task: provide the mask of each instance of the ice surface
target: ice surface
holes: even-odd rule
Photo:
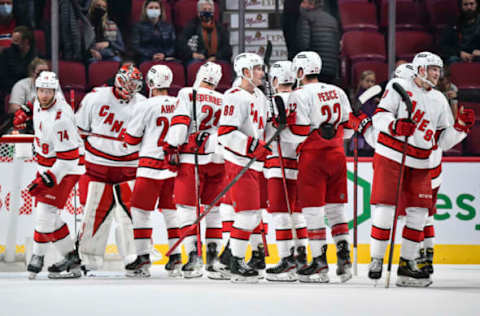
[[[207,315],[211,316],[222,315],[259,315],[266,316],[289,315],[293,316],[314,315],[383,315],[480,315],[480,265],[435,265],[434,284],[428,288],[398,288],[394,285],[396,273],[392,274],[392,288],[384,289],[384,278],[376,286],[366,277],[367,265],[359,265],[359,277],[355,277],[347,283],[341,284],[335,274],[335,265],[330,265],[331,284],[277,283],[262,281],[258,284],[234,284],[227,281],[215,281],[205,278],[190,280],[168,278],[163,267],[155,265],[152,269],[152,279],[126,279],[121,272],[99,272],[98,276],[73,280],[49,280],[44,272],[38,275],[37,280],[29,281],[26,272],[0,272],[0,316],[43,315],[81,316],[98,315],[130,316],[165,315]],[[391,270],[396,272],[396,267]]]

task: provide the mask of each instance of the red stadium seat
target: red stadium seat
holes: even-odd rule
[[[344,32],[348,31],[357,30],[378,30],[377,16],[376,7],[373,3],[365,2],[348,2],[339,4],[339,12],[340,14],[342,27]]]
[[[130,18],[130,22],[132,25],[136,23],[140,20],[143,6],[144,1],[146,0],[132,0],[132,6]],[[166,0],[162,0],[161,2],[162,6],[162,15],[165,14],[166,16],[166,21],[170,23],[172,22],[172,14],[171,10],[172,10],[170,3]]]
[[[388,80],[388,64],[384,62],[374,61],[364,61],[355,63],[352,67],[352,87],[356,88],[360,79],[362,72],[368,70],[372,70],[376,75],[376,82],[379,83]]]
[[[61,86],[65,89],[69,89],[72,88],[76,90],[85,91],[87,85],[86,78],[86,72],[85,65],[79,62],[65,61],[59,61],[59,78]]]
[[[74,89],[64,89],[63,92],[65,99],[70,106],[72,106],[72,96],[73,98],[73,108],[75,112],[77,111],[82,100],[86,93],[82,91],[78,91]],[[74,91],[73,95],[73,97],[71,91],[73,90]]]
[[[35,30],[34,33],[35,43],[35,47],[37,52],[40,57],[45,57],[46,55],[46,41],[44,31],[40,30]]]
[[[457,0],[426,0],[426,7],[429,18],[429,22],[431,26],[438,30],[443,28],[448,25],[454,24],[458,17],[459,12],[457,2]]]
[[[197,0],[180,0],[175,2],[174,7],[174,16],[175,26],[177,33],[182,31],[185,26],[193,19],[197,16]],[[215,11],[214,13],[215,21],[219,22],[220,16],[220,10],[219,6],[217,2],[215,2]]]
[[[96,62],[89,65],[88,70],[88,89],[104,85],[108,80],[114,76],[120,67],[120,63],[115,61],[99,61],[101,62]]]
[[[169,95],[176,96],[179,90],[184,87],[186,82],[185,77],[185,70],[182,64],[178,62],[174,61],[156,62],[148,61],[150,62],[145,62],[140,65],[140,70],[145,78],[148,71],[153,65],[160,64],[167,65],[172,71],[173,75],[173,79],[171,87],[169,90]]]
[[[343,55],[347,57],[351,60],[372,59],[382,61],[386,59],[385,41],[384,36],[380,33],[376,32],[360,31],[352,31],[344,33],[343,38],[343,47],[342,51]]]
[[[233,75],[233,70],[231,64],[224,62],[217,62],[222,68],[222,77],[218,85],[216,90],[223,92],[230,88],[232,83]],[[192,86],[195,80],[198,69],[206,62],[194,62],[189,65],[187,69],[187,85]]]
[[[430,33],[421,31],[397,31],[395,35],[396,35],[396,43],[395,47],[397,59],[403,59],[409,61],[411,61],[416,53],[423,51],[431,51],[433,47],[434,42],[433,37]]]
[[[405,0],[396,0],[396,27],[400,29],[412,29],[423,30],[425,27],[427,21],[427,17],[425,13],[425,9],[423,1]],[[388,8],[389,0],[381,0],[380,5],[380,27],[384,29],[388,27]]]
[[[467,137],[464,142],[465,146],[464,149],[464,153],[468,155],[480,155],[480,118],[477,118],[475,124],[471,129],[469,134]]]
[[[455,63],[450,65],[451,80],[460,90],[469,89],[480,89],[480,80],[478,80],[478,75],[480,72],[480,63],[466,63],[461,62]]]

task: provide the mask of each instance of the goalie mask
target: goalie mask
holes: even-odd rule
[[[297,80],[301,80],[307,75],[320,74],[322,67],[322,61],[318,53],[311,51],[305,51],[299,53],[294,57],[293,62],[293,69],[295,76]],[[301,77],[298,76],[298,72],[301,68],[304,71]]]
[[[212,62],[207,62],[200,67],[197,73],[194,85],[194,87],[198,87],[198,86],[201,82],[205,82],[216,87],[220,81],[222,77],[222,69],[220,65]]]
[[[170,87],[173,80],[173,74],[171,70],[168,66],[164,65],[153,65],[149,70],[147,74],[147,80],[146,80],[148,88],[150,89],[150,94],[152,89],[166,89]]]
[[[428,77],[427,71],[429,66],[436,66],[441,68],[439,69],[443,69],[443,62],[441,58],[437,55],[429,52],[421,52],[416,54],[412,62],[413,69],[416,77],[425,83],[427,83],[431,88],[435,87],[435,84],[429,80],[428,81],[427,75]],[[422,68],[426,70],[423,76],[421,75],[420,70]]]
[[[128,101],[133,98],[135,94],[142,90],[142,86],[143,76],[141,72],[135,67],[131,65],[130,66],[124,65],[126,66],[122,66],[116,75],[114,85],[117,91],[121,98]]]
[[[270,69],[270,83],[272,87],[276,90],[280,84],[285,85],[291,84],[292,86],[295,82],[295,75],[292,69],[292,62],[288,61],[279,61],[274,63]],[[274,84],[276,78],[276,86]]]

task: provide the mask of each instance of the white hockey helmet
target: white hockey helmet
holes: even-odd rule
[[[283,84],[295,84],[295,74],[292,70],[292,62],[288,61],[278,61],[273,64],[270,69],[269,75],[270,83],[274,89],[277,89],[278,85]],[[275,77],[277,80],[277,86],[273,85]]]
[[[394,77],[396,78],[409,79],[413,79],[415,75],[414,69],[411,63],[405,63],[398,66],[397,67],[394,72]]]
[[[298,80],[302,80],[306,75],[316,74],[320,74],[322,67],[322,61],[320,56],[316,52],[312,51],[304,51],[299,53],[294,57],[293,62],[293,69],[295,76]],[[303,76],[298,78],[298,70],[303,68]]]
[[[202,81],[212,85],[216,87],[220,81],[222,77],[222,69],[220,65],[212,62],[207,62],[200,67],[197,73],[195,82],[194,86],[195,86],[199,85]]]
[[[258,55],[254,53],[242,53],[238,55],[237,55],[234,60],[234,70],[237,76],[240,77],[244,77],[243,73],[243,69],[249,69],[252,74],[252,72],[254,67],[257,66],[264,66],[264,63],[262,58]],[[253,78],[245,78],[250,80]],[[253,74],[250,75],[253,76]]]
[[[441,58],[437,55],[430,52],[421,52],[416,54],[412,62],[413,69],[416,76],[418,78],[432,87],[436,86],[432,82],[428,80],[426,72],[429,66],[437,66],[443,69],[443,62]],[[423,76],[420,75],[420,67],[425,68],[425,75]]]
[[[169,88],[172,82],[173,78],[173,74],[171,70],[168,66],[164,65],[153,65],[149,70],[147,74],[147,85],[150,90],[155,89],[164,89]]]
[[[35,81],[35,88],[39,88],[54,89],[56,92],[59,88],[59,82],[55,73],[50,71],[42,71],[39,75],[37,79]]]

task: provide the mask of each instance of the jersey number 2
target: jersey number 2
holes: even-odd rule
[[[169,128],[169,122],[167,118],[163,117],[158,117],[157,120],[157,126],[163,126],[163,128],[157,143],[158,148],[159,147],[163,146],[164,140]]]

